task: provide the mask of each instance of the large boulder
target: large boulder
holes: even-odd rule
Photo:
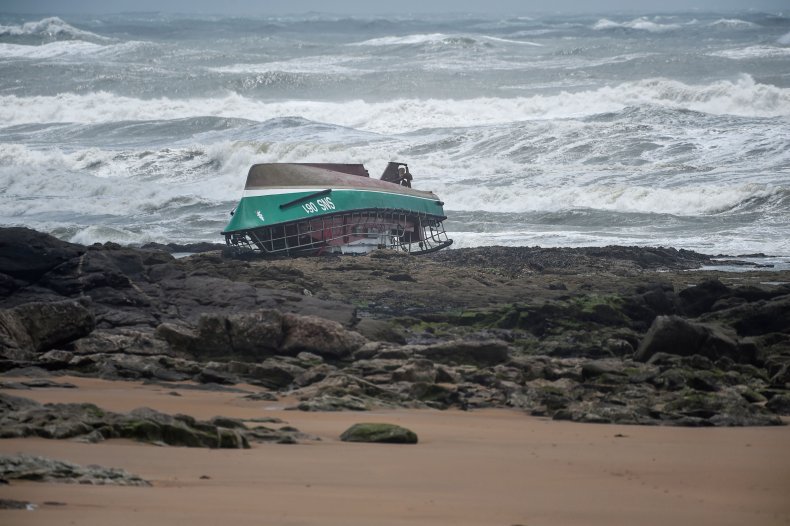
[[[712,324],[694,322],[677,316],[657,316],[638,348],[634,356],[634,360],[645,362],[658,353],[663,353],[682,356],[690,356],[696,354],[702,355],[714,360],[719,358],[726,357],[742,362],[749,362],[755,357],[750,354],[744,352],[744,348],[739,345],[734,334],[723,327]]]
[[[271,309],[262,309],[248,313],[238,314],[207,313],[200,316],[196,329],[170,323],[159,324],[156,331],[157,336],[167,341],[174,350],[188,352],[199,358],[243,358],[257,360],[273,355],[280,346],[283,339],[283,316],[279,311]]]
[[[720,281],[716,279],[712,279],[687,288],[681,291],[678,295],[681,305],[682,311],[687,315],[695,317],[703,313],[710,311],[712,307],[718,300],[731,294],[731,290]]]
[[[337,322],[313,316],[302,316],[288,313],[283,316],[283,325],[286,335],[281,347],[282,352],[295,355],[302,351],[312,352],[321,356],[331,358],[345,358],[368,342],[363,336],[356,332],[348,330],[342,325]]]
[[[757,335],[772,332],[790,333],[790,294],[766,301],[760,301],[752,303],[747,306],[733,309],[729,314],[734,317],[738,315],[733,325],[740,335]]]
[[[17,349],[39,352],[47,351],[57,346],[66,344],[91,333],[96,325],[93,313],[80,301],[67,300],[56,302],[35,302],[23,304],[10,309],[0,310],[0,351]]]
[[[86,251],[85,247],[62,241],[50,235],[26,228],[18,227],[0,228],[0,273],[30,282],[34,282],[53,268],[71,259],[79,257]]]

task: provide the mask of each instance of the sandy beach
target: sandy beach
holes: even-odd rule
[[[72,462],[123,468],[152,482],[153,487],[116,487],[14,481],[0,490],[2,498],[35,502],[36,510],[0,510],[0,522],[9,525],[44,524],[107,525],[160,524],[201,526],[218,524],[337,525],[403,524],[538,525],[694,524],[699,525],[790,524],[790,454],[790,427],[692,428],[601,425],[552,421],[509,410],[448,411],[426,410],[313,413],[284,410],[292,401],[267,402],[243,400],[241,394],[178,390],[140,383],[64,377],[79,388],[4,392],[45,402],[91,402],[112,411],[127,411],[141,406],[203,418],[219,415],[240,418],[276,417],[321,440],[306,440],[296,445],[258,444],[247,450],[216,450],[145,445],[126,440],[111,440],[97,444],[39,439],[0,440],[1,454],[28,453]],[[418,433],[419,445],[344,444],[337,437],[354,422],[395,422]]]

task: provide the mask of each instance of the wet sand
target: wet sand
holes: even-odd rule
[[[96,444],[38,439],[0,440],[0,454],[29,453],[84,464],[121,467],[154,483],[150,488],[77,485],[12,481],[11,486],[0,486],[0,497],[38,503],[36,510],[0,510],[0,524],[151,525],[402,525],[662,525],[790,525],[790,427],[756,428],[684,428],[599,425],[549,421],[509,410],[461,411],[400,410],[363,413],[309,413],[283,410],[290,401],[266,402],[242,400],[242,394],[175,389],[146,384],[65,377],[55,379],[77,384],[79,389],[43,389],[5,392],[46,402],[90,402],[119,413],[143,406],[205,418],[218,415],[240,418],[276,417],[322,440],[293,445],[257,444],[248,450],[214,450],[152,446],[119,439]],[[338,436],[354,422],[392,422],[414,429],[421,441],[415,446],[340,443]]]

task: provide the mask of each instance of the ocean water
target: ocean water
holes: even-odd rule
[[[691,13],[654,16],[585,15],[500,18],[475,16],[383,17],[354,18],[323,15],[233,18],[159,14],[59,17],[0,15],[0,225],[24,225],[84,244],[109,241],[121,243],[223,241],[220,234],[241,194],[249,165],[260,162],[361,162],[378,175],[389,160],[408,162],[418,188],[434,190],[445,202],[448,231],[458,247],[489,245],[596,246],[612,244],[677,247],[713,254],[761,253],[790,257],[790,16],[776,13]]]

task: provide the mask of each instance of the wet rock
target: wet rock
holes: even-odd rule
[[[696,317],[703,313],[710,311],[714,303],[724,297],[730,294],[731,290],[717,279],[713,279],[702,282],[695,286],[689,287],[681,291],[678,295],[681,304],[681,308],[684,313],[689,316]]]
[[[95,319],[91,311],[82,302],[67,300],[56,302],[35,302],[22,304],[13,308],[0,311],[0,351],[17,349],[41,352],[49,350],[59,345],[66,344],[90,333],[95,328]]]
[[[305,387],[322,381],[338,370],[336,367],[326,364],[320,364],[301,373],[292,380],[294,384],[299,387]]]
[[[12,456],[0,456],[0,479],[67,483],[101,485],[142,486],[152,486],[149,482],[120,468],[106,468],[94,465],[85,467],[65,461],[61,461],[39,456],[20,454]]]
[[[35,282],[50,270],[65,262],[78,257],[85,253],[86,248],[81,246],[59,240],[49,235],[26,228],[0,228],[0,273],[29,282]]]
[[[621,361],[609,360],[597,360],[583,363],[581,369],[582,379],[586,381],[597,377],[614,375],[625,376],[624,365]]]
[[[239,383],[239,379],[234,375],[218,371],[211,368],[205,368],[193,378],[196,382],[204,384],[233,385]]]
[[[311,352],[327,358],[342,358],[350,355],[364,345],[367,340],[359,333],[347,330],[340,323],[312,316],[300,316],[286,313],[283,317],[283,326],[286,334],[280,350],[285,353],[297,355],[300,351]]]
[[[368,318],[364,318],[355,326],[355,330],[369,340],[402,344],[406,344],[406,339],[403,333],[392,324],[386,321]]]
[[[747,402],[736,390],[719,393],[705,393],[697,391],[680,391],[669,401],[664,406],[662,412],[662,418],[670,423],[688,426],[741,426],[764,425],[782,425],[782,421],[776,416],[769,413],[763,408]]]
[[[349,395],[336,396],[328,395],[321,395],[316,397],[301,401],[297,406],[297,410],[304,411],[367,411],[373,408],[376,400],[372,400],[368,397],[364,397]]]
[[[149,408],[135,409],[127,415],[105,411],[92,404],[39,404],[35,401],[0,394],[0,438],[12,438],[34,436],[51,439],[83,438],[92,441],[114,438],[126,438],[159,444],[192,447],[227,448],[245,448],[249,446],[243,431],[236,428],[230,429],[198,420],[185,415],[168,415]]]
[[[382,406],[394,404],[401,404],[405,401],[401,393],[350,374],[342,372],[337,372],[329,375],[322,380],[299,390],[293,392],[293,394],[304,400],[316,399],[322,396],[343,397],[347,395],[372,401]]]
[[[294,382],[295,378],[305,373],[304,368],[279,358],[268,358],[261,363],[233,362],[229,363],[225,366],[226,370],[244,378],[252,384],[262,386],[271,389],[281,389],[290,385]]]
[[[638,361],[648,361],[654,354],[661,353],[672,354],[684,356],[699,354],[712,359],[727,357],[737,361],[747,362],[753,359],[753,356],[743,356],[734,335],[725,329],[716,325],[693,322],[677,316],[659,316],[654,321],[634,355],[634,359]]]
[[[66,382],[58,382],[44,378],[39,379],[24,380],[17,382],[0,382],[0,389],[17,389],[24,390],[48,388],[74,389],[78,387],[74,384]]]
[[[790,394],[784,393],[786,394],[778,394],[772,397],[766,404],[766,408],[772,412],[779,415],[786,416],[790,416]]]
[[[422,382],[410,383],[408,393],[410,398],[423,402],[432,407],[443,409],[450,407],[459,402],[458,386],[450,384],[441,384]]]
[[[426,359],[437,362],[449,364],[468,364],[482,366],[488,366],[506,362],[510,357],[510,350],[508,344],[500,340],[475,341],[460,340],[445,342],[423,348],[416,352]]]
[[[341,440],[347,442],[361,442],[384,443],[407,444],[416,444],[418,440],[417,434],[408,429],[393,424],[375,423],[360,423],[352,426],[341,434]]]
[[[437,376],[437,371],[432,361],[423,359],[424,360],[414,360],[400,367],[392,372],[392,381],[399,382],[399,381],[429,383],[435,383]]]
[[[95,330],[89,335],[73,342],[72,347],[73,353],[77,355],[100,354],[116,354],[125,353],[139,355],[166,355],[171,351],[164,341],[155,337],[150,331],[146,332],[130,329],[120,328],[115,330],[101,329]]]
[[[168,343],[174,350],[178,351],[189,352],[197,343],[199,339],[197,333],[192,329],[186,326],[173,323],[166,322],[156,326],[155,336],[160,339]]]
[[[736,318],[732,326],[742,335],[756,335],[774,332],[781,333],[790,333],[790,296],[784,296],[766,301],[760,301],[729,310],[728,314]]]

